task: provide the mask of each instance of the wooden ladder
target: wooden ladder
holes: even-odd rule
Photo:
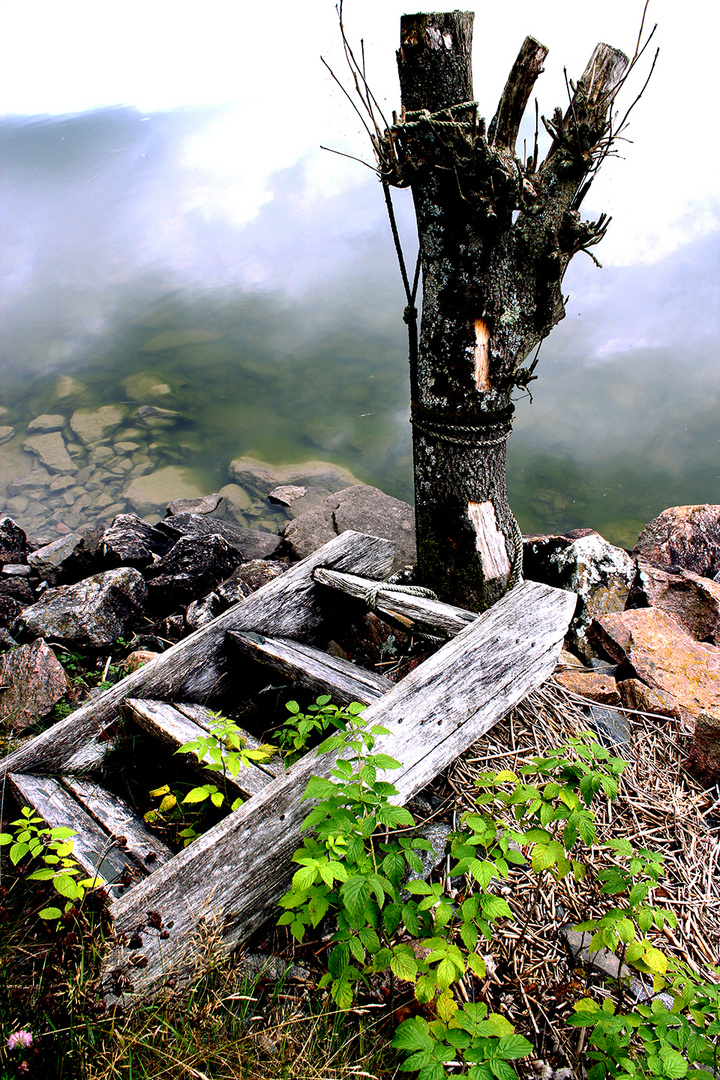
[[[392,777],[402,803],[424,786],[551,674],[577,600],[573,594],[524,581],[481,617],[458,608],[396,591],[381,583],[392,567],[393,544],[349,530],[181,642],[0,762],[0,768],[18,799],[37,810],[50,826],[66,825],[76,830],[74,854],[89,876],[100,875],[108,882],[108,912],[114,932],[105,966],[104,989],[107,1001],[137,999],[171,976],[183,977],[207,928],[227,951],[264,923],[288,885],[306,806],[300,802],[310,775],[329,776],[334,761],[313,751],[286,771],[273,761],[241,769],[234,786],[246,801],[178,854],[173,854],[119,797],[106,790],[96,774],[120,712],[162,744],[174,749],[207,733],[212,715],[201,703],[227,683],[240,658],[250,658],[317,693],[329,693],[337,705],[359,700],[368,706],[364,717],[391,732],[377,740],[377,749],[404,763]],[[445,636],[449,641],[398,684],[317,649],[311,643],[325,620],[349,602],[371,596],[375,609],[414,632]],[[250,733],[244,733],[251,748],[258,744]]]

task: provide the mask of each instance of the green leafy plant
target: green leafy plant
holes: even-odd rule
[[[59,895],[66,899],[64,910],[52,905],[41,910],[39,916],[46,920],[57,920],[83,900],[87,890],[105,885],[104,879],[98,876],[92,878],[80,877],[83,871],[72,855],[74,830],[66,827],[49,828],[41,817],[30,808],[26,806],[21,809],[21,817],[10,823],[16,833],[0,833],[0,845],[9,845],[9,859],[15,867],[25,859],[41,861],[44,865],[26,876],[31,881],[48,881]]]
[[[286,767],[294,763],[306,750],[313,736],[324,733],[329,727],[333,726],[334,719],[344,711],[332,704],[330,695],[321,695],[303,712],[296,701],[287,702],[285,707],[290,714],[278,732],[278,740],[285,757]]]
[[[394,1045],[408,1053],[405,1070],[419,1070],[422,1080],[446,1077],[445,1064],[460,1058],[465,1065],[493,1060],[500,1080],[516,1075],[507,1061],[528,1054],[532,1048],[501,1015],[488,1015],[486,1006],[458,1006],[451,988],[468,973],[485,976],[485,963],[474,949],[479,937],[478,922],[485,924],[510,912],[505,900],[489,892],[465,902],[460,909],[440,885],[414,877],[423,871],[418,851],[432,849],[428,841],[396,830],[414,830],[414,820],[408,810],[391,802],[398,790],[377,775],[401,765],[386,754],[374,752],[375,739],[388,731],[378,724],[367,728],[361,717],[364,706],[354,702],[346,709],[335,709],[329,718],[339,732],[324,740],[318,751],[338,754],[330,779],[313,776],[302,798],[319,800],[302,825],[312,832],[292,857],[300,866],[280,904],[285,910],[278,920],[300,941],[329,914],[337,921],[326,973],[320,981],[340,1008],[350,1008],[358,984],[367,983],[370,975],[388,970],[399,979],[414,984],[417,1001],[433,1008],[437,1018],[430,1023],[418,1017],[399,1026]]]
[[[211,716],[208,733],[180,746],[176,753],[195,753],[199,762],[208,771],[221,774],[224,789],[228,778],[237,779],[241,767],[249,767],[250,763],[268,761],[276,751],[274,746],[263,744],[254,750],[247,748],[245,737],[236,723],[218,712],[213,712]],[[182,801],[187,804],[202,803],[208,800],[218,809],[226,802],[226,792],[214,784],[207,783],[190,789]],[[230,809],[234,812],[243,802],[239,797],[232,802]]]
[[[645,1077],[661,1080],[679,1080],[687,1075],[716,1077],[720,1063],[720,970],[713,968],[714,981],[704,978],[681,962],[672,962],[672,977],[666,987],[665,1000],[654,999],[637,1005],[628,1013],[622,1013],[608,997],[601,1004],[587,997],[574,1004],[574,1014],[566,1021],[573,1026],[589,1028],[588,1040],[591,1047],[586,1056],[594,1063],[588,1071],[588,1080],[603,1080],[606,1076],[625,1080],[638,1080]]]
[[[341,1008],[350,1008],[357,986],[383,969],[414,985],[416,999],[433,1017],[413,1017],[399,1025],[392,1044],[407,1055],[401,1069],[419,1072],[419,1080],[437,1080],[461,1073],[475,1080],[510,1080],[515,1074],[511,1061],[529,1054],[533,1047],[502,1016],[488,1013],[485,1005],[456,1001],[455,985],[468,976],[484,976],[485,966],[477,950],[481,937],[491,942],[495,920],[514,917],[508,902],[493,890],[493,883],[509,876],[512,865],[530,864],[539,889],[551,889],[570,873],[580,885],[589,873],[583,852],[597,846],[612,853],[615,862],[595,874],[602,893],[615,902],[603,915],[576,927],[589,933],[590,951],[606,948],[619,953],[616,1002],[586,997],[576,1003],[569,1023],[588,1029],[590,1080],[647,1076],[678,1078],[700,1070],[717,1072],[720,1025],[717,985],[683,968],[668,976],[668,959],[647,935],[677,922],[672,912],[653,903],[653,890],[662,875],[662,857],[648,848],[636,849],[624,838],[598,843],[594,799],[615,799],[625,762],[602,747],[590,732],[571,739],[556,750],[536,757],[517,774],[504,770],[480,775],[477,809],[463,816],[460,829],[450,837],[450,881],[463,887],[446,892],[440,883],[420,879],[419,850],[430,845],[412,834],[413,817],[390,801],[397,791],[377,775],[400,764],[374,751],[375,737],[386,732],[380,725],[365,729],[361,705],[329,710],[327,699],[318,699],[318,708],[296,724],[298,737],[331,723],[339,732],[322,742],[318,751],[338,754],[330,778],[312,777],[303,796],[318,802],[302,824],[310,833],[292,859],[301,865],[280,905],[285,909],[279,920],[299,941],[329,915],[335,924],[327,972],[321,981]],[[656,999],[623,1013],[626,963],[653,977],[655,994],[665,987],[671,995],[672,1008]]]

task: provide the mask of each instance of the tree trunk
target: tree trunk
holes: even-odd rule
[[[411,357],[411,388],[419,579],[451,602],[482,611],[497,600],[517,576],[523,542],[508,503],[505,468],[506,441],[512,426],[513,392],[533,377],[522,362],[564,315],[561,281],[571,256],[602,237],[607,222],[582,222],[577,209],[611,136],[608,116],[628,58],[604,45],[598,46],[564,117],[559,109],[546,126],[553,136],[552,147],[538,172],[536,151],[524,164],[514,155],[519,124],[548,50],[529,37],[522,46],[488,133],[472,99],[471,51],[473,13],[459,12],[403,16],[398,60],[403,112],[386,136],[380,170],[384,183],[411,187],[418,226],[423,288],[421,331],[417,355]]]

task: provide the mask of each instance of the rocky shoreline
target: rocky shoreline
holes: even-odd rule
[[[99,669],[129,671],[200,627],[347,528],[393,539],[399,552],[393,570],[407,578],[414,560],[414,516],[412,507],[356,480],[346,471],[319,461],[280,468],[241,458],[230,471],[237,482],[212,495],[170,500],[165,517],[152,524],[137,513],[116,513],[108,523],[80,527],[53,540],[24,531],[21,514],[0,519],[0,727],[16,741],[48,725],[81,703],[82,698],[59,657],[78,656]],[[622,709],[650,713],[688,739],[689,761],[710,784],[720,780],[720,506],[704,505],[668,509],[644,528],[632,553],[611,545],[592,529],[524,538],[525,577],[578,593],[578,606],[555,677],[565,689],[585,699],[590,721],[611,740],[623,741]],[[361,631],[372,644],[364,653],[383,663],[403,649],[402,633],[369,614]]]

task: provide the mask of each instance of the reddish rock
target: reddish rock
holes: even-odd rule
[[[720,649],[710,644],[695,641],[669,614],[657,608],[641,608],[601,617],[592,623],[589,632],[592,641],[619,663],[629,663],[643,682],[652,689],[667,693],[677,705],[684,721],[691,727],[701,711],[720,711]]]
[[[588,669],[574,667],[556,670],[554,674],[554,681],[567,690],[602,704],[611,705],[621,705],[621,700],[614,677],[610,675],[598,673]]]
[[[139,649],[130,653],[123,662],[123,666],[128,673],[132,673],[162,654],[147,650]]]
[[[627,709],[654,714],[679,720],[681,716],[680,709],[671,694],[663,690],[650,688],[638,679],[627,679],[616,683],[623,706]]]
[[[638,559],[638,575],[629,600],[630,605],[657,607],[673,617],[697,640],[720,644],[720,584],[690,571],[681,569],[674,572],[661,569],[642,559]]]
[[[714,714],[702,712],[697,720],[692,748],[689,757],[688,764],[712,783],[720,783],[720,712]]]
[[[678,567],[706,577],[714,577],[720,570],[720,505],[704,504],[669,508],[645,526],[640,535],[633,553],[661,567]]]
[[[3,654],[0,658],[0,717],[12,730],[20,730],[48,713],[52,707],[68,691],[68,683],[63,667],[41,637],[31,644]]]

